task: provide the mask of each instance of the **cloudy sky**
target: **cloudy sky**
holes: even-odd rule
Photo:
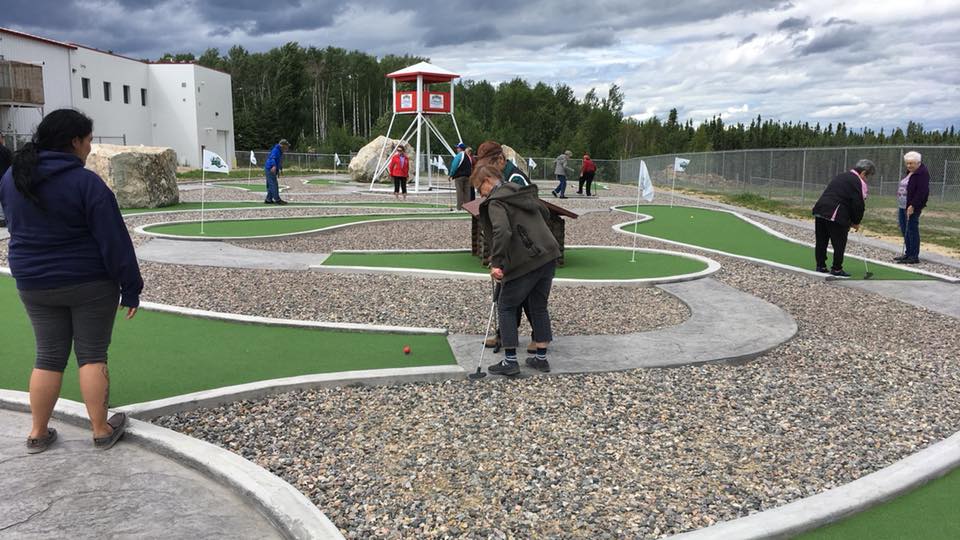
[[[469,78],[498,82],[520,76],[530,81],[565,82],[581,95],[594,86],[604,92],[612,82],[620,85],[626,96],[625,114],[640,118],[665,115],[672,106],[696,122],[718,114],[732,123],[757,117],[827,123],[844,121],[851,127],[892,128],[913,119],[933,130],[960,124],[960,0],[843,0],[597,0],[593,2],[492,0],[476,2],[422,0],[416,4],[368,0],[353,2],[317,0],[2,0],[1,26],[112,51],[137,58],[156,58],[165,52],[201,52],[211,46],[225,51],[237,43],[256,53],[290,41],[320,47],[331,45],[378,54],[418,54]]]

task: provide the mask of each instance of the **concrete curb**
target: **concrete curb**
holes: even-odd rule
[[[376,386],[464,379],[467,373],[456,364],[450,365],[351,371],[309,375],[267,380],[191,393],[158,400],[127,405],[116,409],[126,412],[132,417],[148,420],[161,416],[208,407],[213,407],[245,399],[255,399],[293,390],[353,385]]]
[[[432,217],[438,212],[423,212],[423,217],[400,217],[384,219],[364,220],[303,231],[270,235],[243,236],[235,237],[213,237],[174,235],[147,231],[145,227],[153,227],[165,225],[184,223],[196,223],[196,220],[159,222],[140,226],[133,229],[136,233],[148,236],[178,240],[209,241],[249,240],[307,235],[370,223],[379,222],[406,221],[415,221],[437,219],[465,219],[464,215],[456,215],[450,216],[448,212],[446,217]],[[249,218],[242,221],[258,221],[265,220],[276,221],[282,219],[303,219],[303,216],[280,218],[273,217],[261,218]],[[379,214],[338,214],[334,216],[314,216],[317,217],[328,217],[373,216]],[[229,219],[217,219],[215,220],[205,220],[206,224],[221,221],[236,221]]]
[[[700,250],[763,264],[828,281],[838,279],[824,274],[767,260],[729,253],[719,250],[643,234],[623,230],[619,227],[633,224],[634,220],[612,226],[615,232],[628,235],[636,235],[643,238]],[[712,211],[728,213],[780,239],[809,248],[815,248],[814,244],[798,241],[734,211],[723,209],[706,209]],[[912,268],[903,270],[950,283],[960,283],[960,279],[933,272]],[[645,218],[641,222],[651,220],[652,216],[612,207],[612,210]],[[878,265],[891,267],[887,262],[850,254],[857,258]],[[696,208],[702,210],[704,208],[683,206],[687,208]]]
[[[841,520],[909,492],[946,474],[960,465],[960,433],[956,433],[950,437],[927,448],[902,459],[887,467],[849,483],[783,506],[701,529],[668,537],[672,540],[769,539],[788,538]]]
[[[130,419],[124,439],[155,453],[165,456],[200,472],[212,480],[232,490],[252,503],[288,538],[341,540],[345,538],[330,520],[300,492],[276,476],[237,455],[216,446],[146,422]],[[53,417],[71,424],[86,427],[89,423],[84,406],[71,400],[60,399]],[[0,408],[29,413],[29,393],[0,389]]]
[[[699,272],[654,278],[622,279],[600,279],[554,278],[554,285],[575,286],[626,286],[643,287],[701,279],[721,270],[721,265],[711,259],[698,255],[658,249],[636,248],[636,252],[664,254],[697,260],[706,264],[707,268]],[[488,274],[482,273],[410,268],[320,265],[310,265],[312,271],[328,272],[366,273],[373,274],[383,273],[424,278],[450,278],[486,281],[490,279]],[[333,253],[402,253],[425,252],[465,252],[470,250],[462,249],[446,249],[426,250],[418,249],[414,250],[338,250]],[[604,249],[626,251],[632,251],[634,249],[620,246],[590,245],[567,246],[567,249]]]

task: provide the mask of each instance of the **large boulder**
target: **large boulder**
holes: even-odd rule
[[[383,168],[385,163],[400,141],[399,139],[391,139],[384,136],[379,136],[360,150],[352,159],[347,167],[353,181],[363,183],[371,183],[376,170],[378,162]],[[409,144],[405,144],[405,151],[408,158],[413,162],[415,153]],[[385,167],[377,181],[383,182],[391,182]],[[413,173],[412,165],[409,171],[412,177]]]
[[[165,147],[126,146],[103,144],[93,144],[85,166],[99,175],[114,192],[121,208],[154,208],[172,205],[179,203],[179,192],[176,180],[177,157],[173,149]]]

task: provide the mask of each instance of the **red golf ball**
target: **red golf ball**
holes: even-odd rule
[[[403,349],[403,353],[408,355],[409,354],[411,353],[411,348],[408,346],[404,346]]]

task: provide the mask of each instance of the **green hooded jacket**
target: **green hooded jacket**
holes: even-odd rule
[[[498,185],[480,205],[480,221],[486,238],[490,239],[491,247],[490,266],[503,269],[504,275],[503,281],[508,282],[522,276],[559,257],[560,253],[559,245],[547,225],[549,212],[539,199],[537,185],[521,186],[511,181]]]

